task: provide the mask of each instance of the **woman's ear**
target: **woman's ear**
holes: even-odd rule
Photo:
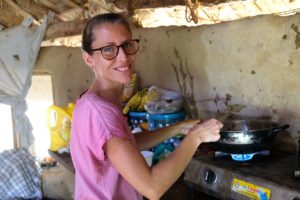
[[[91,55],[90,56],[87,52],[83,51],[85,52],[82,52],[82,55],[83,59],[87,65],[91,67],[94,66],[94,61]]]

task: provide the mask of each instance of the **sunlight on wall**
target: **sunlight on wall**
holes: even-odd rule
[[[32,84],[30,89],[26,98],[28,106],[28,109],[26,113],[33,127],[33,134],[35,138],[34,144],[31,148],[31,153],[35,156],[40,160],[41,160],[45,157],[49,156],[48,151],[50,144],[50,133],[47,126],[46,115],[47,117],[47,110],[53,103],[53,92],[51,79],[51,75],[32,75]]]
[[[1,152],[8,149],[12,149],[14,148],[13,137],[12,118],[11,113],[11,106],[4,104],[0,103],[0,122],[1,126],[0,143],[0,152]]]
[[[135,9],[132,17],[133,21],[137,22],[140,27],[147,28],[151,28],[163,26],[188,26],[186,27],[197,26],[207,24],[214,24],[222,22],[231,21],[255,16],[272,14],[280,16],[290,16],[300,12],[300,1],[285,1],[263,0],[256,1],[254,0],[241,1],[238,0],[234,1],[230,1],[226,3],[219,3],[210,5],[201,3],[197,6],[193,4],[187,7],[183,5],[163,7],[155,8],[156,9],[151,8]]]

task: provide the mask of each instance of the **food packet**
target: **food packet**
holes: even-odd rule
[[[134,94],[137,87],[137,73],[133,73],[132,76],[132,80],[128,83],[124,85],[123,93],[122,97],[122,101],[125,102],[127,102]]]

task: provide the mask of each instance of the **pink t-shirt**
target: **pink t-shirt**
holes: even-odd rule
[[[110,102],[97,96],[96,94],[87,94],[76,101],[76,105],[73,112],[72,123],[70,146],[72,160],[76,171],[75,182],[75,200],[141,200],[143,199],[142,195],[137,192],[118,172],[113,166],[103,150],[103,146],[111,137],[117,137],[131,140],[136,145],[134,137],[127,124],[127,120],[117,108]]]

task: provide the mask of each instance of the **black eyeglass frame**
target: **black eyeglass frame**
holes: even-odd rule
[[[133,41],[137,42],[138,45],[140,40],[141,39],[133,39],[131,40],[125,41],[123,44],[119,45],[109,45],[95,49],[91,49],[89,50],[93,52],[96,51],[100,51],[104,59],[105,58],[107,60],[111,60],[115,59],[118,55],[119,51],[119,48],[122,47],[126,55],[132,55],[136,54],[139,48],[139,46],[138,46],[136,51],[135,52],[130,54],[126,52],[125,48],[123,47],[126,45],[130,42]],[[105,48],[110,47],[112,46],[117,47],[117,49],[116,56],[110,59],[104,57],[102,50]]]

